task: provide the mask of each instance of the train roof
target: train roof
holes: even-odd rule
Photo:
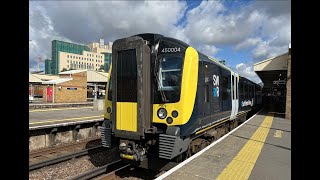
[[[191,46],[190,45],[178,39],[176,39],[171,37],[167,37],[163,35],[154,33],[140,33],[142,34],[137,34],[132,36],[137,36],[141,37],[145,40],[149,41],[151,46],[156,43],[159,38],[166,39],[173,41],[175,41],[182,45],[189,47],[187,46]],[[229,71],[236,72],[222,63],[211,57],[202,53],[196,49],[200,56],[202,56],[207,57],[203,60],[211,60],[207,62],[213,62],[219,66],[226,69],[227,70]],[[239,73],[237,72],[235,73],[238,73],[241,78],[244,78],[249,81],[255,84],[260,86],[260,85],[252,81],[247,78],[246,78]]]

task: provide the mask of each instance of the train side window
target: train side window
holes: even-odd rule
[[[253,85],[251,85],[251,98],[253,98]]]
[[[239,83],[239,98],[242,99],[243,99],[243,83]]]
[[[251,92],[251,90],[249,82],[247,85],[247,98],[249,99],[251,94],[250,90]]]
[[[234,88],[235,88],[234,85],[234,76],[233,74],[231,78],[232,80],[232,90],[231,88],[232,94],[232,99],[235,99]]]
[[[204,77],[205,81],[205,102],[209,102],[209,98],[210,100],[209,95],[209,79],[208,70],[208,66],[206,63],[204,67],[205,79]]]
[[[244,99],[247,99],[247,85],[245,81],[243,82],[244,92],[243,90],[244,95]]]
[[[228,98],[228,91],[227,93],[228,89],[228,77],[227,76],[223,76],[222,87],[223,88],[222,95],[222,100],[227,100]]]
[[[238,99],[238,78],[236,77],[235,76],[236,86],[235,98]]]
[[[249,97],[247,98],[252,98],[252,86],[253,85],[249,84]]]
[[[251,93],[252,96],[250,97],[254,98],[254,85],[252,85],[252,91],[251,89],[252,95]]]

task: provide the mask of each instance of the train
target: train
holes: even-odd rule
[[[220,62],[200,52],[195,48],[180,40],[153,33],[146,33],[115,40],[112,47],[112,60],[109,73],[105,102],[104,121],[100,129],[102,145],[109,148],[118,147],[119,156],[127,161],[142,162],[148,159],[155,159],[168,161],[181,162],[236,127],[241,123],[245,121],[248,113],[261,108],[262,104],[262,87],[237,73]]]

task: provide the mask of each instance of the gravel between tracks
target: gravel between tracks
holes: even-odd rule
[[[108,151],[101,152],[94,154],[74,159],[54,165],[46,167],[36,170],[29,172],[29,180],[40,180],[38,179],[45,180],[67,179],[80,174],[86,171],[88,171],[94,169],[95,167],[99,167],[114,161],[119,157],[116,153],[117,152],[117,148],[113,148]]]

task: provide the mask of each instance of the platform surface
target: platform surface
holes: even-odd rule
[[[72,124],[77,124],[81,122],[98,121],[102,121],[103,119],[103,110],[96,110],[91,106],[86,106],[84,107],[77,107],[59,108],[37,109],[33,110],[29,110],[29,129],[39,128],[44,127],[58,126]]]
[[[285,180],[291,180],[291,120],[284,119],[283,116],[276,113],[270,113],[265,111],[261,111],[257,114],[245,122],[236,129],[210,145],[206,148],[190,158],[156,179],[166,179],[164,180],[177,179],[203,180],[212,179],[227,179],[274,180],[278,179]]]

